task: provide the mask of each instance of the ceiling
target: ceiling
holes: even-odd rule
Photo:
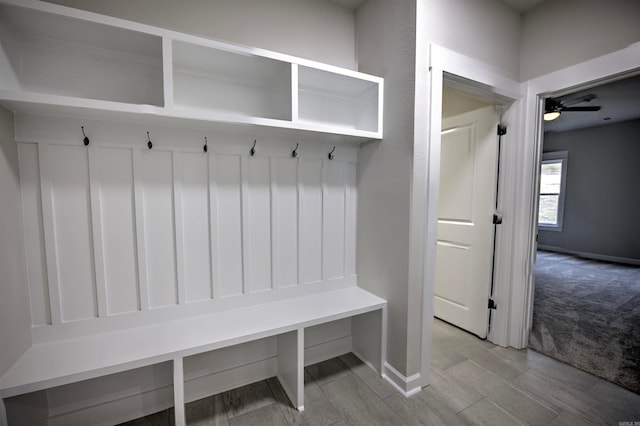
[[[521,13],[523,13],[531,9],[546,0],[499,0],[499,1],[513,9]],[[367,0],[327,0],[333,3],[349,9],[356,10],[360,5]]]
[[[527,12],[546,0],[499,0],[500,2],[521,13]]]
[[[640,75],[638,75],[576,92],[553,98],[562,101],[574,100],[593,93],[597,97],[589,102],[579,103],[571,106],[601,106],[600,111],[592,112],[563,112],[559,118],[553,121],[544,123],[544,132],[556,132],[565,131],[608,124],[636,119],[640,119]]]
[[[356,10],[366,0],[327,0],[330,2],[341,6],[349,9]]]

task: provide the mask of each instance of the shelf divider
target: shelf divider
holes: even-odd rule
[[[162,37],[162,51],[163,73],[163,81],[164,103],[165,109],[173,109],[174,103],[174,97],[173,66],[173,41],[167,37]]]

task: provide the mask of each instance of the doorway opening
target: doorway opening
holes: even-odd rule
[[[528,344],[530,348],[632,390],[640,394],[640,252],[640,225],[637,220],[640,197],[636,187],[640,179],[640,148],[636,142],[640,129],[640,75],[632,76],[557,94],[551,94],[545,104],[570,105],[556,120],[545,122],[542,149],[542,160],[539,167],[537,256],[533,272],[534,277],[533,318]]]
[[[506,177],[517,175],[518,171],[515,165],[518,154],[518,140],[521,132],[520,117],[524,104],[521,83],[497,74],[488,65],[445,48],[431,44],[430,48],[428,104],[427,116],[429,129],[425,136],[425,145],[418,147],[424,150],[424,178],[425,192],[418,193],[415,202],[429,207],[425,212],[423,241],[424,253],[422,267],[422,350],[420,378],[423,386],[429,383],[432,352],[432,331],[434,327],[434,291],[435,287],[438,232],[438,215],[440,196],[440,177],[442,138],[442,114],[443,92],[445,80],[449,88],[460,90],[477,100],[500,106],[499,113],[500,121],[512,129],[503,138],[500,166],[499,194],[497,198],[498,210],[506,216],[511,216],[517,203],[514,179]],[[498,309],[492,312],[492,326],[486,340],[505,347],[509,339],[510,298],[512,253],[514,221],[506,221],[496,232],[495,252],[494,297]],[[488,303],[486,294],[482,301],[484,305]]]

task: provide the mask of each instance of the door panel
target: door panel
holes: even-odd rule
[[[488,320],[487,302],[490,292],[493,256],[493,231],[492,216],[494,211],[497,162],[497,133],[498,116],[493,105],[481,109],[442,120],[441,168],[436,265],[436,279],[434,293],[434,308],[435,316],[469,331],[483,338],[487,336]]]

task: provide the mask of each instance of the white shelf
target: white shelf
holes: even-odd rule
[[[80,20],[27,8],[0,5],[0,31],[3,40],[0,54],[1,76],[0,87],[19,91],[137,104],[163,105],[162,54],[162,38],[152,35]]]
[[[298,119],[303,122],[329,124],[358,130],[376,132],[379,126],[378,105],[381,89],[379,82],[330,72],[320,69],[300,66],[298,72],[298,92],[299,102]]]
[[[182,42],[173,42],[173,76],[174,104],[176,108],[211,110],[215,112],[284,120],[291,120],[291,64],[259,56],[240,55],[235,53]]]
[[[382,106],[383,80],[377,77],[272,52],[228,44],[33,0],[0,0],[0,103],[15,111],[36,114],[70,115],[143,122],[214,127],[224,126],[226,131],[235,131],[235,125],[257,127],[265,131],[334,139],[341,137],[346,143],[382,138]]]

